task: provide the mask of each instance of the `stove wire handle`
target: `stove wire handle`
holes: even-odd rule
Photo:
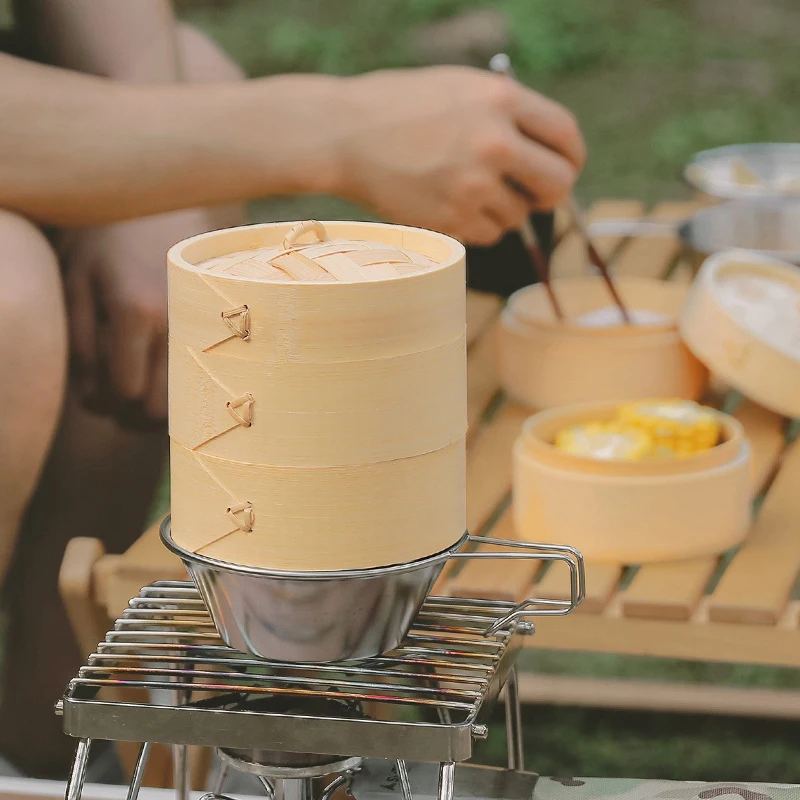
[[[573,611],[585,598],[585,573],[583,557],[578,550],[570,546],[523,542],[470,535],[467,541],[475,544],[505,547],[523,552],[461,552],[451,554],[450,558],[467,560],[472,559],[521,559],[551,561],[559,561],[567,564],[570,574],[570,600],[539,598],[529,598],[517,604],[503,617],[494,622],[485,632],[485,636],[492,635],[512,625],[519,620],[535,616],[563,616]]]

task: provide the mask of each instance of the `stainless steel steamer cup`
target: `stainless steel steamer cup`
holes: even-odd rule
[[[385,653],[400,645],[446,563],[451,559],[518,559],[566,562],[570,573],[570,600],[529,598],[514,607],[485,632],[487,636],[532,616],[569,614],[583,599],[585,590],[583,558],[577,550],[566,546],[528,543],[464,535],[455,545],[439,553],[413,562],[372,569],[319,572],[296,572],[276,571],[226,563],[184,550],[172,541],[169,516],[161,525],[161,538],[167,548],[180,557],[202,597],[222,639],[232,648],[270,660],[303,663],[331,662],[363,659]],[[490,545],[512,549],[517,552],[464,552],[468,544]]]

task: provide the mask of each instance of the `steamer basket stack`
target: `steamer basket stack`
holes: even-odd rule
[[[466,355],[465,332],[465,259],[463,247],[448,236],[383,224],[310,222],[251,226],[206,234],[175,245],[169,254],[171,498],[173,542],[186,551],[233,564],[272,570],[304,572],[377,568],[413,561],[442,551],[459,541],[465,530]]]

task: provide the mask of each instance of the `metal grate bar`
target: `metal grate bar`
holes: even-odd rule
[[[220,660],[209,657],[191,656],[181,656],[177,658],[173,655],[147,654],[149,655],[134,654],[125,656],[125,663],[131,665],[125,671],[139,671],[137,664],[145,666],[155,663],[166,663],[173,664],[177,661],[186,665],[214,665],[221,666]],[[321,674],[342,675],[353,673],[363,676],[372,676],[407,680],[414,679],[429,680],[431,676],[430,672],[415,672],[400,670],[382,670],[365,667],[353,667],[349,669],[337,666],[324,669],[322,664],[314,669]],[[95,654],[89,658],[89,664],[81,669],[79,675],[84,678],[94,669],[96,674],[108,673],[112,670],[121,668],[113,666],[119,661],[119,657],[111,654]],[[437,671],[436,680],[449,683],[484,684],[488,681],[484,678],[466,676],[462,674],[445,674]],[[264,663],[257,659],[229,658],[224,661],[225,668],[234,667],[245,669],[252,668],[264,669]],[[297,680],[295,676],[289,675],[285,680]],[[296,668],[288,668],[288,672],[296,672]],[[96,666],[104,662],[109,666]],[[278,675],[273,675],[271,679],[278,679]]]
[[[74,736],[112,739],[122,733],[126,739],[145,740],[156,734],[164,743],[290,750],[296,752],[334,752],[375,757],[458,760],[469,757],[472,746],[472,725],[487,698],[495,698],[518,646],[515,632],[504,630],[486,638],[486,629],[507,615],[513,604],[455,598],[428,598],[403,644],[391,653],[362,661],[332,664],[293,664],[265,660],[231,649],[222,642],[195,587],[188,582],[166,581],[144,587],[70,684],[63,703],[65,730]],[[366,711],[375,705],[406,709],[375,720]],[[277,708],[297,708],[284,713]]]

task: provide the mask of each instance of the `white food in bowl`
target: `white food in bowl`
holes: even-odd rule
[[[579,316],[573,320],[574,324],[583,327],[589,327],[593,328],[618,326],[626,323],[619,308],[615,306],[610,306],[597,309]],[[645,309],[627,309],[632,324],[640,326],[654,326],[667,325],[674,322],[674,316]]]

